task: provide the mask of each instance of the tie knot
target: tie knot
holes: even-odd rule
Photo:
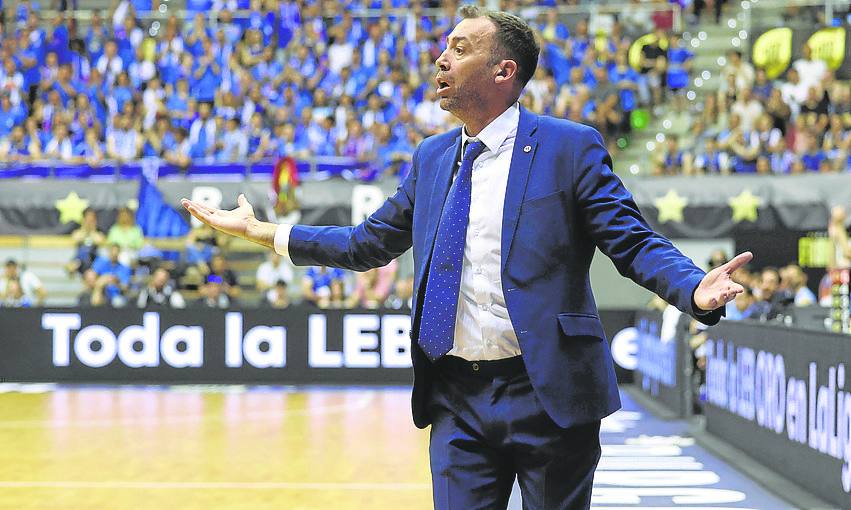
[[[469,161],[471,162],[483,152],[486,147],[484,143],[476,138],[470,138],[467,142],[466,148],[463,156],[462,161]]]

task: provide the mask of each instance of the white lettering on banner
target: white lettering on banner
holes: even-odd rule
[[[202,367],[204,358],[203,353],[203,329],[199,326],[188,326],[177,325],[169,327],[163,334],[160,343],[160,352],[163,359],[171,366],[176,368],[195,367]],[[179,349],[182,343],[183,349]]]
[[[84,328],[77,334],[74,343],[74,351],[78,359],[84,364],[90,367],[99,368],[107,365],[113,361],[117,352],[116,337],[110,329],[100,325],[92,325]],[[99,344],[99,348],[96,351],[93,347],[95,343]]]
[[[639,343],[639,332],[637,328],[633,327],[629,327],[620,331],[612,337],[611,348],[612,356],[617,365],[627,370],[635,370],[638,364],[638,357],[637,355]]]
[[[408,368],[412,366],[410,351],[411,346],[410,333],[411,324],[410,317],[406,315],[386,315],[382,317],[382,328],[381,335],[382,339],[381,350],[381,356],[382,366],[386,368]]]
[[[380,325],[379,317],[373,314],[368,315],[345,315],[343,321],[343,342],[345,362],[345,366],[356,368],[374,368],[380,366],[380,356],[378,352],[366,351],[379,348],[379,339],[378,334],[365,332],[378,330]]]
[[[127,326],[117,336],[108,328],[102,325],[93,324],[81,329],[72,340],[71,331],[81,327],[81,318],[79,314],[46,313],[42,317],[42,328],[52,331],[53,364],[57,367],[70,366],[70,346],[73,341],[73,350],[77,359],[84,365],[94,368],[103,367],[113,362],[117,356],[124,365],[133,368],[159,366],[160,354],[165,362],[174,367],[199,367],[203,365],[203,332],[200,327],[172,326],[160,336],[159,332],[160,318],[157,312],[148,312],[143,315],[143,324]],[[182,352],[178,347],[181,343],[186,347]],[[135,348],[141,346],[140,351]]]
[[[327,328],[326,326],[327,320],[325,316],[320,314],[314,314],[309,316],[308,323],[308,365],[312,368],[338,368],[343,366],[343,360],[342,353],[337,351],[327,352],[326,332]]]
[[[376,314],[353,314],[343,316],[342,351],[329,351],[327,345],[327,320],[325,315],[315,314],[308,317],[308,363],[311,368],[376,368],[382,366],[388,368],[406,368],[411,366],[410,351],[410,318],[405,315],[386,315],[382,317]]]
[[[250,328],[243,337],[243,314],[238,312],[228,312],[225,317],[225,335],[226,365],[230,368],[237,368],[242,366],[244,361],[256,368],[282,368],[286,366],[286,328],[279,326],[272,327],[266,326],[257,326]]]
[[[53,331],[53,365],[57,367],[65,366],[69,366],[70,362],[70,331],[79,329],[81,325],[81,318],[79,314],[73,313],[46,313],[42,315],[42,329]]]
[[[173,325],[160,334],[161,316],[156,312],[145,312],[142,316],[141,324],[132,324],[117,332],[104,325],[92,324],[82,328],[82,315],[75,313],[46,313],[42,315],[41,327],[52,332],[53,366],[64,367],[71,365],[71,351],[83,365],[95,368],[107,366],[117,358],[126,366],[132,368],[158,367],[162,361],[173,368],[202,367],[204,362],[204,329],[200,326]],[[329,350],[327,344],[327,318],[323,313],[308,316],[308,363],[311,368],[407,368],[411,366],[410,349],[410,318],[406,315],[381,315],[377,314],[351,314],[342,316],[342,351]],[[258,325],[244,331],[244,315],[239,312],[229,312],[225,314],[224,335],[224,361],[227,368],[239,368],[246,364],[256,368],[284,368],[287,363],[287,327]],[[72,330],[79,330],[75,337]]]
[[[785,430],[789,440],[806,445],[818,452],[843,461],[840,479],[844,491],[851,494],[851,392],[845,392],[845,363],[827,367],[827,385],[820,385],[818,379],[818,363],[809,362],[807,379],[787,378],[784,356],[766,351],[758,351],[754,370],[754,349],[742,347],[736,348],[732,343],[719,339],[707,341],[707,395],[709,403],[739,416],[779,435]]]
[[[218,188],[213,186],[197,186],[192,189],[191,196],[191,200],[197,203],[201,203],[215,209],[217,209],[221,207],[223,199],[222,191]],[[203,224],[198,219],[193,216],[191,218],[192,228],[201,226]]]
[[[355,185],[352,189],[351,211],[352,217],[352,225],[358,225],[374,212],[384,203],[386,196],[379,187],[372,185]]]
[[[143,313],[143,326],[132,325],[122,330],[118,337],[118,351],[120,359],[128,366],[132,368],[147,367],[156,367],[159,363],[159,344],[158,340],[159,326],[159,315],[153,312]],[[136,350],[136,344],[141,344],[141,350]]]

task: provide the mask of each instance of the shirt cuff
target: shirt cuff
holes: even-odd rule
[[[289,243],[290,233],[292,229],[292,225],[284,224],[279,224],[276,229],[273,242],[275,252],[282,256],[289,258],[288,245]]]

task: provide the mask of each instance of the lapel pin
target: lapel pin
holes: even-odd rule
[[[526,145],[523,149],[523,150],[525,153],[529,153],[531,151],[531,147],[530,145]]]

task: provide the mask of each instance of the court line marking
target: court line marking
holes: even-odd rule
[[[41,427],[46,428],[101,427],[110,426],[131,426],[172,425],[199,422],[219,422],[228,421],[224,415],[218,414],[196,414],[192,415],[157,416],[149,417],[143,416],[130,418],[65,421],[33,420],[0,421],[0,429],[31,428]],[[256,411],[240,413],[237,422],[278,418],[284,419],[293,416],[323,414],[335,414],[365,408],[375,397],[375,393],[371,392],[352,402],[340,404],[274,411]]]
[[[136,482],[126,481],[0,481],[0,488],[13,489],[38,488],[53,489],[126,489],[149,490],[194,490],[205,489],[238,490],[340,490],[369,491],[430,490],[432,485],[424,483],[371,483],[355,482],[349,483],[327,482],[176,482],[142,481]]]

